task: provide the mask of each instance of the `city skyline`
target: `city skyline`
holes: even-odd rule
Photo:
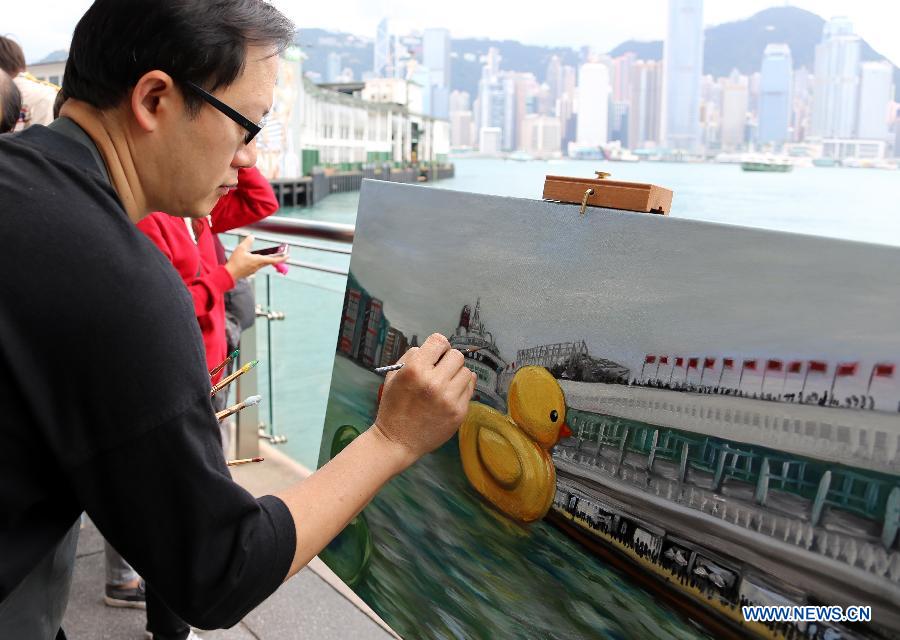
[[[339,14],[328,5],[303,7],[286,0],[276,0],[272,3],[294,20],[299,28],[319,28],[350,33],[373,41],[379,23],[388,17],[395,32],[423,31],[428,28],[438,26],[448,29],[454,38],[487,38],[516,40],[528,45],[578,47],[589,46],[604,52],[629,39],[644,41],[664,39],[666,28],[666,3],[660,0],[635,0],[628,5],[628,11],[614,12],[613,17],[594,24],[589,21],[574,21],[568,16],[583,13],[591,14],[594,8],[585,0],[572,0],[566,6],[569,10],[546,16],[532,23],[508,20],[511,3],[495,3],[487,5],[464,0],[455,4],[453,12],[403,2],[388,4],[351,1]],[[860,0],[850,8],[836,0],[799,0],[789,3],[766,0],[748,0],[738,5],[720,0],[708,0],[704,4],[704,27],[744,19],[764,9],[789,5],[812,12],[827,20],[835,16],[847,16],[855,25],[856,33],[894,64],[900,64],[900,40],[895,36],[900,10],[873,0]],[[28,63],[34,63],[52,52],[66,48],[77,20],[92,3],[88,0],[74,0],[62,6],[49,0],[34,0],[28,5],[29,11],[18,11],[5,16],[3,33],[10,35],[23,45]],[[34,20],[33,15],[41,15],[41,21]]]

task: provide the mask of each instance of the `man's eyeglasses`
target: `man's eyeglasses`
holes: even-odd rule
[[[191,82],[185,82],[185,85],[201,97],[205,101],[245,129],[247,132],[244,137],[244,145],[249,144],[261,130],[266,121],[255,123],[199,86]]]

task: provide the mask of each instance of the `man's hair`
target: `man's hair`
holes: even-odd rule
[[[74,31],[63,80],[65,97],[84,101],[102,110],[118,105],[144,74],[153,70],[164,71],[183,87],[185,82],[192,82],[212,92],[233,83],[244,70],[248,46],[271,46],[277,54],[291,44],[294,36],[294,25],[274,7],[261,0],[96,0],[80,20]],[[196,115],[202,100],[192,92],[184,91],[184,99],[190,113]]]
[[[21,47],[18,43],[6,36],[0,36],[0,68],[5,72],[11,76],[15,76],[26,69],[26,64],[23,51]]]
[[[0,70],[0,134],[10,132],[16,125],[20,116],[21,106],[21,96],[18,88],[9,75],[4,71]]]

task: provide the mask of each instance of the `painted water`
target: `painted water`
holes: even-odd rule
[[[544,521],[527,526],[515,524],[483,501],[468,483],[462,470],[456,438],[390,483],[363,512],[372,541],[369,566],[354,590],[404,638],[496,640],[503,638],[581,639],[595,638],[626,639],[643,638],[680,639],[708,637],[693,622],[670,609]],[[378,387],[383,379],[341,356],[335,360],[335,386],[328,406],[326,432],[330,434],[345,424],[364,429],[373,422]],[[343,554],[353,558],[355,550],[346,547],[366,544],[361,538],[343,543]],[[397,610],[397,602],[407,603],[404,609]]]

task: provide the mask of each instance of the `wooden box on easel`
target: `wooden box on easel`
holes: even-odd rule
[[[546,176],[542,199],[582,205],[582,211],[587,206],[608,208],[667,215],[671,207],[673,192],[666,188],[651,184],[616,181],[605,179],[609,174],[597,172],[598,178],[582,178],[563,176]]]

